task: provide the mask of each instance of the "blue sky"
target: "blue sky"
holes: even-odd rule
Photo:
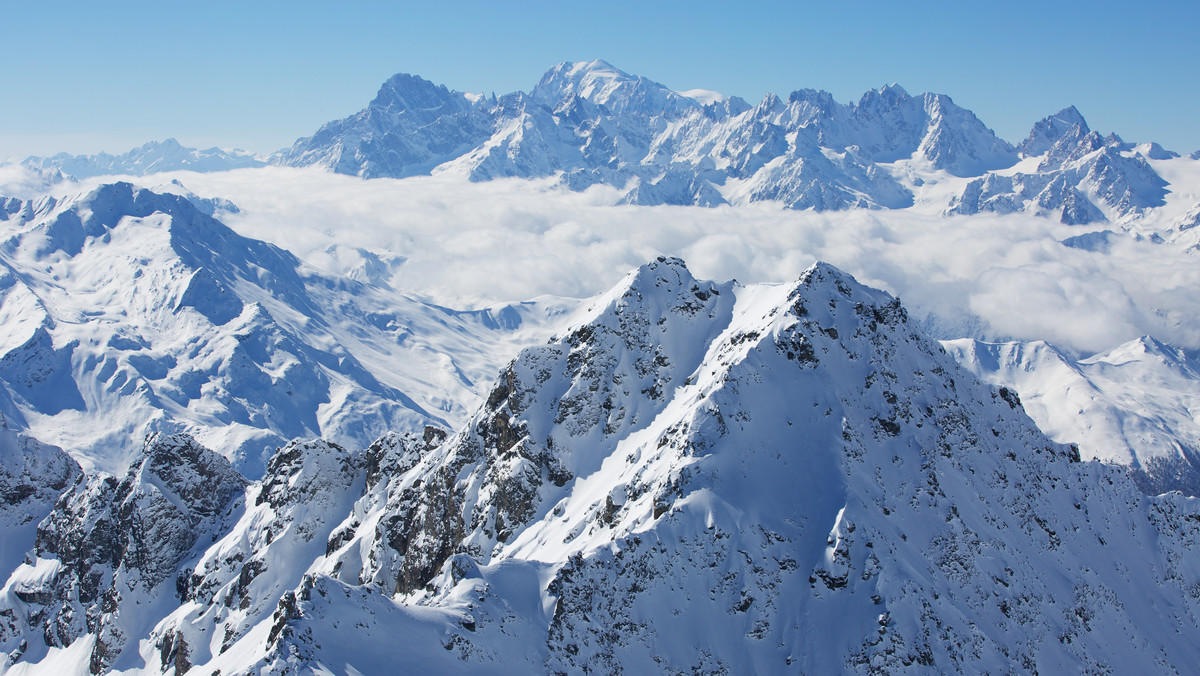
[[[122,152],[142,142],[173,136],[189,146],[237,146],[262,153],[281,148],[325,122],[360,110],[390,74],[408,71],[458,90],[502,93],[532,88],[543,72],[557,62],[599,58],[677,89],[706,88],[756,101],[764,94],[806,87],[830,90],[839,101],[856,100],[867,89],[896,81],[911,92],[933,91],[948,94],[1011,142],[1021,139],[1035,120],[1074,103],[1094,128],[1136,141],[1155,140],[1182,153],[1200,149],[1200,130],[1194,110],[1200,109],[1200,3],[1177,1],[1122,2],[930,1],[755,2],[659,1],[578,3],[566,2],[280,2],[62,1],[14,2],[2,0],[5,29],[0,45],[0,158],[59,152]]]

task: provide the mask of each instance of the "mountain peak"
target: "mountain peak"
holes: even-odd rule
[[[645,77],[631,75],[602,60],[563,62],[548,70],[531,92],[532,99],[552,109],[565,98],[577,96],[594,104],[607,107],[615,114],[634,113],[651,117],[665,114],[669,115],[700,108],[701,104]]]
[[[676,287],[696,281],[683,260],[677,257],[660,256],[655,259],[640,266],[630,274],[631,288],[635,288],[647,286],[661,286],[664,282]]]
[[[892,83],[876,89],[868,90],[861,98],[858,105],[863,108],[874,109],[885,109],[893,107],[910,97],[907,91],[900,84]]]
[[[463,99],[464,108],[468,102],[464,94],[450,90],[445,85],[439,85],[415,75],[404,73],[397,73],[384,82],[369,107],[394,111],[412,111],[444,107],[449,100]]]
[[[1044,118],[1035,124],[1027,138],[1017,147],[1020,154],[1025,157],[1033,157],[1041,155],[1047,151],[1066,135],[1074,132],[1078,135],[1086,135],[1090,130],[1084,118],[1073,104],[1050,116]]]

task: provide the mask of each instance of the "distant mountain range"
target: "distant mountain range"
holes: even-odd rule
[[[114,175],[142,176],[157,173],[182,170],[202,172],[223,171],[232,169],[265,166],[266,160],[243,151],[212,148],[202,150],[183,146],[173,137],[160,142],[150,142],[121,155],[102,153],[91,155],[71,155],[63,153],[49,157],[29,157],[21,163],[31,169],[50,172],[57,171],[66,176],[79,179],[97,176]]]
[[[536,178],[557,176],[564,187],[579,191],[600,183],[620,189],[622,204],[715,206],[774,200],[791,209],[903,208],[912,206],[926,184],[948,176],[974,178],[945,203],[945,214],[1030,212],[1077,224],[1127,219],[1163,204],[1167,185],[1152,163],[1180,157],[1155,143],[1129,144],[1114,134],[1100,136],[1073,106],[1036,123],[1027,138],[1015,147],[998,137],[977,117],[942,94],[911,95],[896,84],[869,91],[856,103],[840,104],[827,92],[801,88],[782,99],[772,93],[756,104],[706,91],[678,92],[647,78],[628,74],[601,60],[556,65],[528,92],[484,96],[455,91],[413,75],[399,74],[386,81],[366,109],[328,124],[268,159],[273,165],[320,166],[341,174],[397,178],[441,172],[460,174],[476,182],[506,177]],[[26,166],[80,177],[104,174],[140,174],[178,169],[213,171],[264,164],[263,160],[245,154],[187,149],[170,140],[115,157],[107,155],[28,158]]]

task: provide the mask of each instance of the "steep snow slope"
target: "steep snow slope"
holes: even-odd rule
[[[229,504],[227,527],[201,554],[199,544],[179,561],[175,599],[158,607],[124,605],[120,625],[108,618],[47,661],[82,652],[135,672],[266,673],[414,670],[712,672],[850,672],[1007,671],[1179,673],[1198,660],[1200,566],[1189,553],[1200,533],[1196,501],[1175,495],[1146,499],[1126,476],[1042,437],[1011,392],[982,385],[915,326],[897,300],[821,263],[790,285],[746,287],[695,280],[679,260],[661,259],[637,270],[575,318],[555,341],[525,350],[503,371],[483,405],[457,431],[387,436],[360,453],[317,442],[291,445],[274,455],[263,479]],[[63,597],[49,587],[75,574],[47,549],[46,556],[19,569],[12,580],[42,580],[48,594],[8,606],[14,619],[5,650],[23,635],[30,645],[41,635],[40,618]],[[47,523],[79,522],[66,500]],[[150,628],[126,635],[117,656],[110,627]],[[19,656],[9,673],[52,663]]]
[[[0,378],[31,435],[69,450],[85,463],[112,472],[121,472],[149,431],[188,431],[228,456],[249,476],[259,476],[269,451],[293,438],[319,436],[361,447],[388,429],[420,429],[428,422],[457,423],[480,396],[483,383],[517,345],[544,337],[537,325],[555,313],[557,305],[532,303],[467,313],[419,303],[371,281],[324,277],[304,268],[294,256],[269,244],[241,237],[185,199],[118,184],[104,185],[85,195],[64,200],[8,201],[0,225],[4,238],[0,251],[1,318],[7,330],[0,348]]]
[[[1175,489],[1190,495],[1200,495],[1200,428],[1196,427],[1200,405],[1200,366],[1183,352],[1146,336],[1082,360],[1073,360],[1046,343],[984,343],[967,339],[943,342],[944,347],[966,368],[990,384],[1009,387],[1018,392],[1027,411],[1045,433],[1056,441],[1077,443],[1083,456],[1130,468],[1138,485],[1151,495]]]

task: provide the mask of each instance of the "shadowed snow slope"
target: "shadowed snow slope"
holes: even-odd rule
[[[1194,496],[1200,494],[1200,365],[1181,351],[1146,336],[1077,362],[1044,342],[1020,343],[987,343],[966,339],[942,343],[961,365],[993,385],[1010,387],[1019,394],[1028,413],[1051,438],[1064,443],[1077,443],[1084,457],[1128,467],[1143,490],[1154,495],[1175,489]]]
[[[3,650],[20,650],[11,674],[86,653],[95,665],[139,672],[253,673],[422,671],[872,673],[983,671],[1178,673],[1199,661],[1200,565],[1191,554],[1200,532],[1196,502],[1176,494],[1145,498],[1125,473],[1091,461],[1041,435],[1012,393],[981,384],[914,324],[898,301],[825,264],[814,265],[793,284],[748,286],[696,280],[678,259],[662,258],[640,268],[580,312],[556,339],[523,351],[500,375],[482,405],[458,429],[385,436],[365,450],[350,452],[324,442],[293,443],[275,454],[262,477],[213,521],[220,531],[185,554],[156,557],[177,562],[175,598],[121,606],[120,617],[101,614],[71,646],[33,649],[78,568],[47,546],[13,574],[5,590],[25,590],[5,597]],[[79,510],[76,498],[61,501],[47,523],[68,524]],[[197,514],[188,495],[157,488],[183,514]],[[124,482],[160,486],[140,469]]]
[[[232,459],[242,471],[257,478],[270,451],[292,438],[320,436],[361,448],[389,429],[422,429],[426,423],[453,424],[463,421],[497,366],[526,341],[544,339],[537,326],[555,310],[545,304],[529,303],[475,312],[457,312],[413,301],[381,284],[321,276],[303,267],[293,255],[267,243],[241,237],[185,199],[120,183],[103,185],[80,197],[8,202],[0,217],[0,319],[6,329],[0,349],[0,382],[12,401],[12,411],[35,438],[64,447],[84,463],[112,473],[123,471],[149,431],[187,431]]]

